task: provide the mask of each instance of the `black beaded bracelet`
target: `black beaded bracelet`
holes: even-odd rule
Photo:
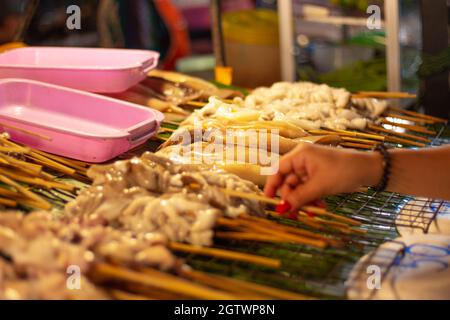
[[[391,156],[387,148],[384,144],[378,144],[374,150],[378,152],[382,155],[383,159],[383,173],[380,182],[374,188],[377,192],[381,192],[385,190],[388,185],[391,172]]]

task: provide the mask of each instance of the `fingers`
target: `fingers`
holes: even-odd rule
[[[284,178],[281,174],[277,173],[277,174],[270,176],[267,180],[264,190],[264,192],[267,197],[271,197],[271,198],[275,196],[277,191],[279,187],[283,184]]]
[[[289,173],[291,174],[288,174],[284,181],[284,185],[285,184],[293,188],[294,188],[300,183],[302,179],[300,177],[293,173]]]
[[[290,153],[281,158],[279,165],[278,173],[268,178],[264,191],[267,197],[275,197],[277,190],[286,184],[292,188],[295,188],[300,182],[304,181],[304,177],[305,171],[303,167],[303,156],[294,150]]]
[[[291,206],[293,211],[297,210],[301,207],[322,197],[323,195],[320,188],[318,188],[315,184],[306,182],[306,184],[302,184],[298,185],[295,189],[293,188],[286,188],[282,187],[282,192],[281,196],[283,200],[288,202]]]

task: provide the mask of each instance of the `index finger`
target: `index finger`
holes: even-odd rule
[[[267,179],[267,181],[264,190],[265,195],[269,197],[273,197],[275,196],[278,189],[283,183],[284,179],[284,176],[279,173],[276,174],[271,176]]]

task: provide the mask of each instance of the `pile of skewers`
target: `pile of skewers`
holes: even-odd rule
[[[361,149],[371,149],[380,142],[387,142],[397,145],[424,147],[432,140],[427,136],[437,134],[427,126],[446,122],[446,120],[388,106],[386,99],[406,99],[415,98],[414,94],[389,92],[365,92],[351,93],[343,89],[332,88],[325,85],[317,85],[303,82],[274,84],[271,88],[257,88],[240,102],[236,102],[236,98],[242,98],[242,92],[219,89],[212,84],[199,79],[171,72],[153,71],[145,81],[128,92],[116,97],[158,109],[166,114],[166,125],[161,131],[170,133],[180,125],[185,125],[188,118],[194,116],[191,112],[208,105],[208,99],[213,96],[226,103],[262,112],[261,119],[283,120],[284,123],[291,122],[305,131],[305,135],[322,136],[327,135],[340,136],[340,146]],[[325,119],[323,114],[318,118],[318,111],[326,108]],[[277,111],[275,116],[267,113],[265,109]],[[328,114],[330,105],[335,110]],[[161,139],[167,139],[167,135],[160,135]],[[140,99],[133,99],[137,94]],[[317,121],[320,117],[322,122]]]
[[[2,212],[0,218],[0,272],[2,276],[0,284],[0,299],[7,299],[194,299],[305,299],[305,296],[239,280],[212,275],[194,270],[170,253],[166,240],[155,233],[141,238],[100,225],[80,225],[76,220],[56,218],[47,212],[36,212],[25,215],[15,212]],[[229,259],[234,255],[253,263],[251,255],[220,251],[224,257],[226,253]],[[72,283],[67,281],[67,272],[72,272],[76,267],[79,272],[79,279]],[[269,259],[260,258],[260,262],[272,268],[277,266]],[[186,250],[186,246],[172,245],[179,250]],[[211,250],[213,254],[217,254],[217,250]],[[70,288],[78,283],[79,287]]]
[[[88,164],[74,160],[71,160],[56,156],[15,143],[9,140],[8,134],[4,133],[0,135],[0,204],[7,207],[14,207],[19,206],[30,209],[41,209],[48,210],[52,208],[52,203],[50,199],[55,199],[61,197],[65,199],[74,197],[74,193],[79,186],[89,182],[89,180],[86,175]],[[78,186],[74,184],[61,181],[65,177],[70,177],[72,181],[79,181]]]
[[[215,242],[288,244],[319,250],[345,248],[352,236],[364,236],[366,231],[360,221],[330,211],[318,204],[302,207],[298,212],[284,212],[281,200],[264,197],[258,188],[265,181],[250,182],[260,168],[245,164],[223,164],[219,158],[214,165],[172,159],[168,150],[177,143],[170,136],[180,128],[188,129],[195,117],[204,123],[202,130],[235,126],[242,129],[277,129],[282,143],[280,154],[287,152],[300,142],[307,141],[369,150],[382,141],[420,147],[431,141],[427,136],[435,133],[426,126],[446,121],[445,120],[388,107],[382,103],[380,108],[366,105],[357,99],[412,97],[403,95],[389,96],[378,93],[360,93],[351,95],[339,88],[332,103],[354,100],[359,105],[361,117],[353,125],[362,127],[333,127],[321,125],[315,129],[286,119],[265,118],[264,107],[243,108],[242,94],[231,90],[221,90],[204,81],[178,74],[153,71],[147,80],[125,93],[114,97],[157,108],[167,115],[162,131],[169,135],[158,137],[166,143],[157,155],[147,153],[138,158],[90,168],[88,164],[52,155],[11,142],[5,134],[0,139],[0,202],[3,206],[50,210],[56,198],[71,201],[66,207],[64,216],[57,218],[46,212],[35,212],[27,215],[5,212],[0,213],[0,277],[0,298],[51,298],[184,299],[303,299],[308,297],[258,284],[197,271],[175,255],[203,256],[276,270],[282,266],[282,261],[268,257],[215,247]],[[81,266],[86,291],[66,291],[67,267],[71,265]],[[398,128],[422,134],[399,132]],[[220,97],[212,100],[213,108],[208,100],[211,96]],[[80,185],[82,190],[76,195]]]

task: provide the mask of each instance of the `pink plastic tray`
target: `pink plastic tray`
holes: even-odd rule
[[[42,47],[28,47],[16,49],[0,54],[0,78],[20,78],[41,81],[90,92],[107,93],[122,92],[143,80],[149,71],[157,66],[159,57],[158,52],[139,50],[80,48]]]
[[[94,163],[107,161],[143,143],[157,132],[164,117],[160,112],[133,104],[94,94],[30,80],[14,79],[0,80],[0,127],[11,135],[12,140],[40,150],[63,156]]]

